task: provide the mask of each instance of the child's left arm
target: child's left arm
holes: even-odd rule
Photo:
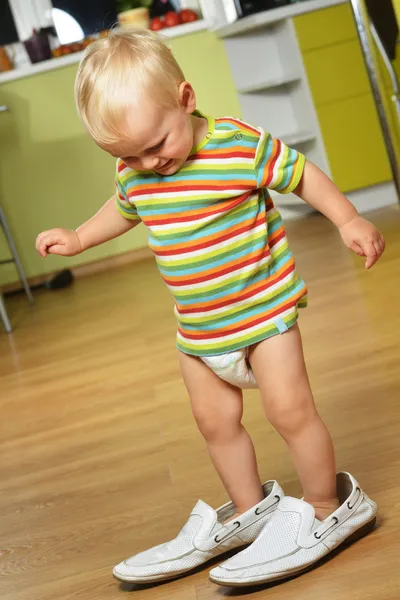
[[[360,256],[366,256],[366,269],[371,268],[381,256],[385,248],[385,242],[383,237],[373,224],[359,216],[357,210],[330,179],[313,163],[306,161],[305,167],[301,180],[294,193],[303,200],[322,213],[336,225],[346,246]]]

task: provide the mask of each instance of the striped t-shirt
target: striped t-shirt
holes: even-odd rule
[[[248,346],[283,331],[296,322],[298,306],[306,306],[306,288],[302,279],[297,275],[293,256],[289,248],[283,222],[270,197],[267,187],[286,194],[296,188],[302,176],[305,160],[304,156],[262,130],[231,117],[215,119],[208,117],[208,133],[202,142],[194,148],[183,166],[173,175],[163,175],[150,171],[138,172],[129,168],[118,158],[116,178],[118,209],[126,218],[143,221],[149,231],[149,245],[155,255],[159,270],[175,301],[175,314],[178,322],[177,347],[185,353],[201,356],[221,354]]]

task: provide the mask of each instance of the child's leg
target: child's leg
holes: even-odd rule
[[[210,456],[229,496],[237,508],[237,514],[242,513],[261,501],[264,497],[258,472],[256,458],[253,444],[247,432],[241,423],[243,408],[242,390],[222,380],[207,366],[199,358],[179,352],[180,363],[183,376],[190,398],[193,413],[200,431],[205,438]]]
[[[339,506],[336,488],[336,469],[333,444],[329,432],[316,410],[305,366],[300,332],[297,325],[282,335],[277,335],[251,347],[249,359],[258,384],[267,417],[286,442],[303,487],[304,500],[315,507],[317,518],[323,520]]]

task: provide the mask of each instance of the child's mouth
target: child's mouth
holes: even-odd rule
[[[173,159],[169,159],[162,167],[157,169],[158,172],[162,172],[169,169],[172,165],[174,161]]]

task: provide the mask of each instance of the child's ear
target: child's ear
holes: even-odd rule
[[[194,90],[190,83],[185,81],[180,84],[179,89],[179,101],[182,108],[187,114],[192,114],[196,108],[196,98]]]

